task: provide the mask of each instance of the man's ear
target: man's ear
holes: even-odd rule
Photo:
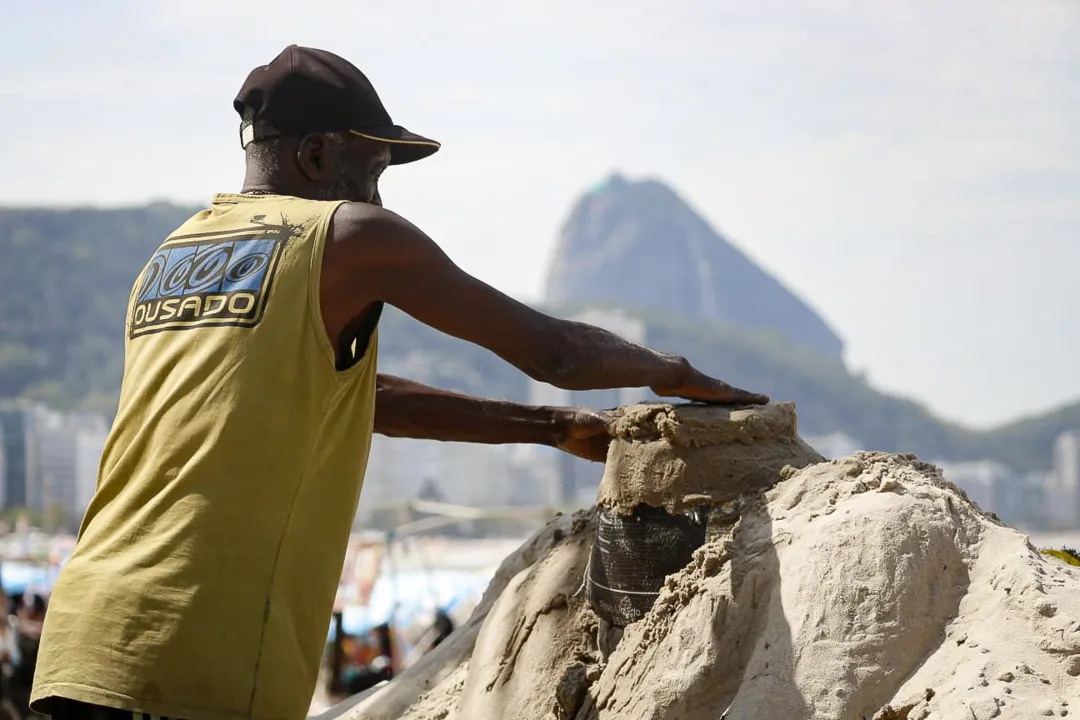
[[[298,142],[296,154],[297,165],[302,175],[310,182],[316,182],[320,180],[325,166],[327,144],[325,134],[313,133],[303,136]]]

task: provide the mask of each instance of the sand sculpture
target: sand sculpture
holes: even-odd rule
[[[471,619],[443,645],[386,686],[342,714],[351,720],[484,720],[511,717],[522,720],[695,720],[771,718],[849,720],[1040,718],[1080,714],[1080,568],[1038,553],[1024,536],[984,514],[934,468],[911,456],[864,452],[826,463],[797,437],[793,406],[781,404],[743,412],[698,407],[640,406],[620,411],[597,508],[554,519],[504,562]],[[590,605],[583,583],[600,512],[614,508],[626,513],[641,499],[675,513],[690,505],[735,502],[737,521],[715,527],[684,569],[668,577],[647,614],[621,631],[602,620]]]

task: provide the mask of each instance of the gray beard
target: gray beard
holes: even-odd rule
[[[342,173],[331,182],[317,190],[315,194],[317,200],[336,201],[343,200],[353,202],[360,201],[359,192],[357,188]]]

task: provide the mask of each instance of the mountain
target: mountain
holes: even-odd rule
[[[841,358],[843,341],[814,310],[717,232],[668,186],[655,180],[629,181],[616,174],[576,202],[564,225],[546,283],[545,302],[556,307],[574,303],[606,302],[696,321],[778,332],[799,347],[809,348],[827,356]]]
[[[0,397],[34,397],[60,408],[82,408],[110,412],[114,409],[123,366],[123,315],[130,287],[151,252],[166,235],[193,213],[195,209],[160,204],[120,210],[87,210],[0,209],[0,391]],[[736,384],[798,403],[801,433],[814,436],[841,430],[871,448],[916,453],[928,459],[996,459],[1022,471],[1049,467],[1053,439],[1064,430],[1080,429],[1080,403],[987,432],[978,432],[940,421],[915,402],[881,393],[847,370],[838,358],[795,343],[776,330],[751,330],[723,322],[679,319],[661,311],[627,310],[645,323],[649,345],[685,355],[703,370]],[[390,307],[383,316],[380,333],[380,367],[440,387],[490,397],[524,401],[528,397],[529,379],[488,351],[434,331]],[[563,305],[552,313],[573,313],[574,305]]]

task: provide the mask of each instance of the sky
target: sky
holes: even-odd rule
[[[293,43],[329,49],[351,60],[370,77],[395,121],[444,144],[432,159],[388,171],[380,184],[385,204],[426,230],[465,269],[517,298],[537,300],[562,221],[577,195],[613,171],[668,181],[718,230],[820,312],[846,341],[846,361],[880,389],[913,398],[947,419],[982,428],[1080,399],[1080,330],[1074,325],[1080,294],[1080,4],[1073,0],[755,0],[598,0],[352,1],[58,0],[46,3],[0,0],[6,32],[0,53],[0,205],[119,205],[166,200],[205,204],[213,192],[239,190],[243,159],[232,100],[248,72]]]

